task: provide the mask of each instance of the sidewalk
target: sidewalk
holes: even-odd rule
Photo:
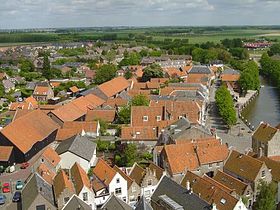
[[[252,134],[251,131],[245,123],[239,118],[237,120],[237,124],[234,126],[229,130],[227,126],[219,115],[215,100],[215,93],[218,87],[214,84],[210,89],[210,103],[209,108],[207,114],[207,118],[206,125],[209,129],[213,128],[216,130],[217,136],[221,138],[223,143],[227,143],[229,147],[243,153],[249,149],[251,148],[251,138]]]

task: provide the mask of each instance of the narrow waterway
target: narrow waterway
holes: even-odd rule
[[[270,84],[265,78],[261,78],[261,81],[262,87],[260,91],[259,96],[253,101],[244,110],[242,114],[244,117],[249,122],[256,127],[258,126],[261,121],[266,122],[268,122],[270,125],[275,126],[279,124],[280,122],[280,90]]]

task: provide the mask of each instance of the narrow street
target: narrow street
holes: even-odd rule
[[[222,139],[223,143],[229,144],[228,145],[228,146],[240,152],[244,152],[251,148],[251,138],[252,134],[249,129],[244,123],[241,119],[238,118],[238,120],[237,125],[233,126],[229,131],[227,126],[219,115],[217,107],[215,101],[215,95],[216,91],[218,88],[218,82],[215,80],[214,84],[210,87],[209,106],[207,113],[207,117],[206,126],[211,129],[211,128],[216,130],[217,135]]]

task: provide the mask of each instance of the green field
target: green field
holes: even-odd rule
[[[92,41],[100,39],[106,41],[141,41],[145,40],[162,41],[165,39],[188,39],[190,44],[198,44],[208,42],[206,41],[217,43],[226,38],[231,39],[235,38],[252,39],[268,38],[275,41],[280,40],[280,27],[253,27],[246,26],[248,27],[162,27],[140,28],[120,28],[76,29],[58,29],[54,32],[14,32],[10,33],[4,32],[0,33],[0,46],[8,46],[22,44],[46,42],[65,42],[72,41],[70,42],[83,41]]]

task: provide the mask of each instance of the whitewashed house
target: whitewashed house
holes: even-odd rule
[[[95,200],[95,196],[93,191],[91,187],[90,181],[87,175],[87,174],[78,163],[75,163],[72,167],[70,171],[71,177],[72,182],[74,186],[76,194],[79,198],[91,207],[91,209],[95,210],[96,209]]]
[[[99,159],[96,165],[96,166],[93,170],[93,177],[92,181],[93,189],[95,193],[95,201],[97,206],[100,206],[104,204],[111,194],[113,194],[125,202],[129,202],[128,201],[127,182],[126,179],[121,176],[121,174],[107,164],[103,159]]]
[[[77,163],[87,172],[94,165],[97,159],[96,158],[96,144],[91,141],[86,137],[84,136],[76,135],[62,142],[56,149],[56,151],[59,155],[61,159],[60,164],[61,168],[64,169],[69,169],[75,164],[73,163]]]

